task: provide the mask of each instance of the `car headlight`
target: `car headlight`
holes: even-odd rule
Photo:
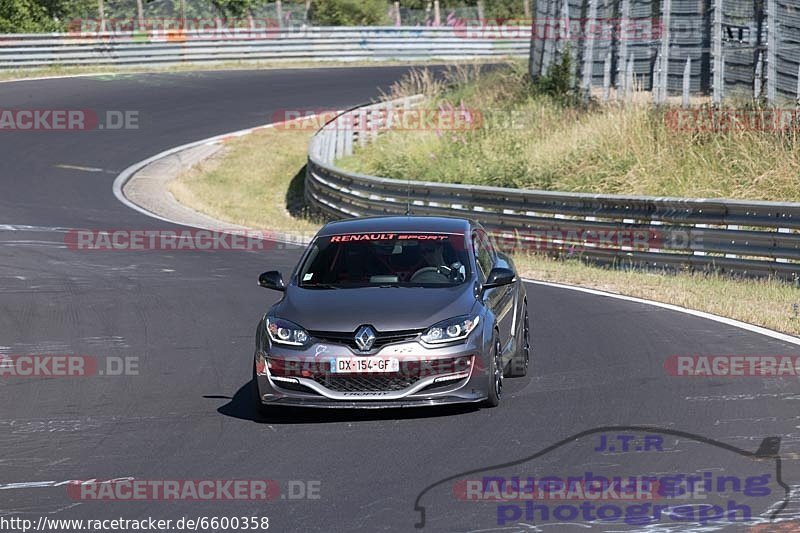
[[[277,344],[296,346],[302,346],[306,344],[309,338],[308,333],[301,327],[289,321],[283,319],[272,317],[268,317],[266,321],[266,330],[271,341]]]
[[[448,343],[466,339],[473,330],[477,327],[479,320],[479,316],[463,316],[457,317],[440,322],[429,328],[422,334],[421,340],[426,343],[433,344]]]

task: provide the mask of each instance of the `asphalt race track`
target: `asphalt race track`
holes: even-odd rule
[[[168,148],[218,134],[268,123],[277,109],[346,107],[372,99],[405,71],[403,67],[380,68],[209,72],[59,79],[0,84],[1,108],[138,110],[139,129],[116,131],[0,131],[0,354],[81,354],[98,358],[138,358],[138,375],[73,377],[0,377],[0,515],[28,518],[161,519],[268,516],[271,531],[414,531],[421,515],[414,506],[423,489],[461,473],[523,459],[573,434],[605,426],[646,426],[690,433],[712,442],[665,434],[663,449],[605,455],[577,441],[526,463],[518,473],[562,475],[614,468],[626,474],[643,465],[665,473],[707,468],[736,475],[754,467],[752,460],[713,443],[756,452],[765,437],[779,437],[783,482],[800,486],[800,390],[797,378],[680,378],[665,373],[664,361],[673,354],[800,355],[798,346],[727,325],[656,307],[541,285],[528,285],[534,352],[532,377],[507,380],[504,402],[498,409],[450,409],[369,412],[293,411],[274,419],[258,420],[248,401],[255,324],[278,295],[255,286],[258,273],[271,269],[290,271],[300,251],[280,246],[265,252],[88,252],[68,249],[63,242],[69,229],[153,229],[170,227],[124,206],[112,195],[112,181],[123,168]],[[282,493],[273,500],[179,501],[99,501],[75,498],[63,481],[120,479],[154,480],[275,480]],[[534,525],[499,522],[495,503],[456,502],[450,480],[423,494],[427,531],[533,531]],[[540,530],[585,531],[588,525],[550,523]],[[793,494],[781,517],[800,516]],[[593,531],[618,531],[622,527],[595,521]],[[706,529],[746,530],[743,526],[723,524]],[[297,498],[301,480],[313,498]],[[773,472],[773,461],[764,459],[755,466]],[[619,433],[642,435],[656,431],[620,429]],[[776,503],[785,496],[778,488],[768,498]],[[661,531],[698,530],[676,526]]]

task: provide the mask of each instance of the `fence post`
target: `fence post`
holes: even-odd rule
[[[477,2],[478,16],[479,20],[484,21],[485,19],[485,13],[484,0],[478,0]]]
[[[441,15],[440,0],[434,0],[434,5],[433,3],[434,11],[434,25],[437,27],[441,26]]]
[[[530,0],[522,0],[523,4],[523,12],[526,19],[529,19],[531,16],[531,5]]]
[[[611,72],[612,58],[612,53],[610,49],[607,53],[606,58],[604,64],[604,71],[603,86],[604,90],[603,95],[603,101],[608,102],[610,98]]]
[[[275,6],[276,8],[276,15],[278,24],[278,28],[281,29],[283,28],[283,17],[282,4],[282,0],[276,0]]]
[[[625,97],[626,101],[632,101],[633,95],[635,88],[635,79],[634,75],[635,65],[635,53],[631,53],[628,58],[625,77],[626,77],[625,86]]]
[[[622,96],[624,98],[630,89],[627,85],[628,81],[627,74],[628,50],[628,42],[630,27],[630,0],[621,0],[621,13],[618,62],[618,78]]]
[[[770,103],[774,103],[776,99],[777,79],[777,62],[776,58],[778,42],[778,31],[777,4],[776,0],[767,0],[768,39],[767,44],[767,99]]]
[[[594,45],[594,34],[597,15],[597,0],[586,0],[588,3],[588,17],[585,26],[584,36],[585,42],[583,60],[583,79],[582,83],[583,97],[584,101],[588,100],[591,94],[593,73]]]
[[[402,26],[402,23],[400,7],[400,2],[395,0],[394,5],[394,10],[395,26]]]
[[[763,85],[762,86],[763,68],[764,60],[762,52],[759,52],[755,70],[754,81],[754,99],[758,100],[762,97]]]
[[[687,109],[690,105],[691,74],[691,65],[692,61],[691,57],[687,57],[683,75],[683,92],[682,107]]]
[[[671,5],[672,0],[662,0],[662,36],[660,60],[660,64],[661,70],[660,75],[661,77],[659,85],[660,91],[658,103],[662,104],[666,102],[668,94],[669,62],[670,46]]]
[[[712,100],[715,105],[720,104],[723,96],[724,86],[722,40],[722,8],[723,0],[714,0],[713,30],[712,35],[713,78],[712,85],[713,93]]]
[[[651,97],[652,95],[653,103],[657,105],[661,103],[662,63],[662,54],[657,49],[656,54],[656,59],[653,67]]]
[[[797,105],[800,105],[800,68],[798,69],[797,86]]]

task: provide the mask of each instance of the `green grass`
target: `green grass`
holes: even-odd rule
[[[338,164],[345,169],[392,178],[590,193],[793,201],[800,201],[800,136],[795,128],[786,132],[752,131],[714,132],[682,131],[670,126],[670,109],[653,107],[649,104],[566,106],[557,99],[539,94],[526,80],[523,66],[512,63],[511,68],[481,76],[465,76],[455,88],[436,86],[427,91],[430,107],[436,108],[447,103],[473,110],[485,119],[482,126],[462,131],[392,131]]]

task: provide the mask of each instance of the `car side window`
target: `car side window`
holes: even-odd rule
[[[494,261],[492,255],[490,245],[489,245],[485,235],[481,232],[475,232],[473,235],[473,244],[475,251],[477,263],[483,275],[484,280],[487,277],[493,266]]]

